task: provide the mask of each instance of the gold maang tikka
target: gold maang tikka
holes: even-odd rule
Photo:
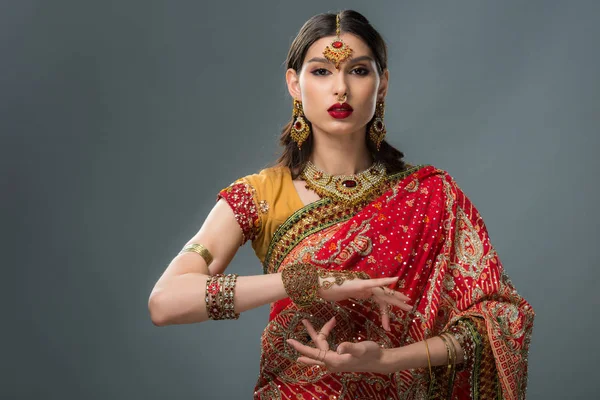
[[[339,65],[344,61],[350,57],[352,53],[352,49],[340,38],[340,19],[339,14],[336,17],[336,37],[331,44],[327,46],[323,52],[325,58],[334,64],[336,69],[339,69]]]

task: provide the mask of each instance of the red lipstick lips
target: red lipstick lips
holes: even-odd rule
[[[347,103],[345,103],[345,102],[341,104],[337,103],[333,104],[328,110],[328,113],[334,118],[338,119],[342,119],[346,118],[351,115],[353,111],[352,107]]]

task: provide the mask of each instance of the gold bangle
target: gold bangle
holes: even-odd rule
[[[198,254],[203,258],[206,263],[207,268],[212,262],[213,261],[213,257],[210,252],[206,247],[201,244],[192,243],[185,246],[178,254],[178,255],[182,254],[186,252],[193,252]]]
[[[450,346],[448,342],[448,340],[442,333],[439,337],[441,338],[444,343],[445,346],[447,351],[448,364],[447,368],[449,372],[450,370],[452,365],[451,360],[451,353]]]
[[[431,365],[429,348],[428,346],[427,339],[424,340],[424,341],[426,349],[428,365],[429,368],[430,380],[433,381],[432,367]]]
[[[239,318],[240,314],[235,312],[234,297],[234,293],[238,275],[236,274],[227,274],[229,275],[216,274],[216,275],[208,277],[206,284],[205,302],[207,309],[208,318],[214,320],[237,319]]]
[[[221,279],[224,275],[219,274],[207,277],[206,285],[205,302],[207,310],[208,318],[214,320],[221,319],[221,316],[219,300],[221,289]]]
[[[227,274],[224,280],[223,289],[222,306],[224,315],[224,319],[239,319],[240,314],[235,312],[234,297],[234,293],[238,275],[236,274]]]
[[[451,365],[448,366],[449,376],[452,377],[454,372],[455,372],[456,358],[456,349],[452,340],[452,338],[449,333],[445,332],[439,336],[443,336],[448,340],[451,360]],[[450,364],[450,359],[449,362]]]
[[[446,332],[445,331],[442,335],[446,337],[449,343],[450,351],[452,358],[452,366],[454,367],[456,363],[456,356],[457,352],[454,343],[450,334]]]

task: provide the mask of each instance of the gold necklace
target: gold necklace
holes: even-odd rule
[[[329,198],[334,201],[343,203],[347,205],[354,205],[366,201],[374,194],[378,192],[383,183],[387,182],[387,178],[385,165],[378,161],[366,170],[354,175],[331,175],[317,168],[310,160],[306,164],[300,176],[306,182],[306,188],[315,191],[319,196]]]

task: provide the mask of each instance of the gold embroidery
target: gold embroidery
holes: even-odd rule
[[[455,283],[453,277],[449,275],[445,275],[443,282],[443,284],[446,290],[450,291],[454,289],[455,285]]]
[[[267,201],[265,200],[261,200],[259,203],[259,208],[261,212],[266,214],[269,210],[269,205]]]
[[[487,261],[486,257],[484,257],[484,247],[478,233],[474,228],[470,220],[462,209],[458,206],[456,216],[457,220],[455,237],[454,248],[458,262],[450,265],[450,269],[457,269],[461,275],[467,276],[474,279],[478,279]]]
[[[416,178],[404,187],[407,192],[416,192],[419,186],[419,182],[418,178]]]

